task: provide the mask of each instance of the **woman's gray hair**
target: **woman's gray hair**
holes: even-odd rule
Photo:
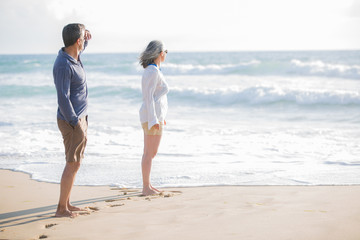
[[[153,61],[159,56],[162,51],[164,51],[164,45],[161,41],[157,40],[154,40],[150,42],[146,48],[141,54],[139,58],[140,59],[139,63],[145,68],[149,65],[155,62]]]

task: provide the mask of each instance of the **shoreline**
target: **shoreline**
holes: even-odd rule
[[[312,240],[360,239],[360,186],[220,186],[173,188],[165,188],[162,196],[141,197],[139,189],[128,189],[105,186],[74,186],[70,202],[81,207],[87,207],[88,211],[73,219],[53,217],[57,204],[60,184],[42,182],[31,180],[29,174],[10,170],[0,170],[0,239],[38,239],[42,238],[57,239],[190,239],[300,239]]]
[[[227,184],[220,185],[222,184],[216,185],[206,185],[186,186],[176,186],[158,187],[161,188],[165,188],[163,189],[172,188],[178,188],[182,189],[191,188],[196,188],[217,187],[323,187],[321,186],[328,187],[337,187],[337,186],[341,187],[352,186],[357,187],[355,186],[360,186],[360,184],[354,183],[356,184],[317,184],[309,185],[311,184],[305,185],[307,184],[289,185],[279,185],[281,184],[275,185],[259,185],[261,184],[253,185],[250,184],[246,185],[225,185]],[[0,168],[0,174],[2,170],[3,171],[8,171],[16,173],[20,173],[28,175],[31,181],[33,181],[41,183],[56,184],[60,184],[61,183],[47,181],[43,180],[33,179],[31,173],[25,171],[19,170],[8,169],[4,168]],[[102,187],[119,188],[134,189],[138,189],[140,188],[125,187],[121,187],[114,185],[78,185],[74,184],[74,186],[83,187]]]

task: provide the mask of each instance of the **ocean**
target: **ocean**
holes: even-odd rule
[[[174,53],[170,51],[165,62],[161,67],[170,89],[168,96],[169,108],[167,123],[157,156],[153,162],[152,182],[155,187],[179,187],[225,185],[343,185],[360,184],[360,51],[313,51]],[[138,53],[106,54],[89,54],[85,51],[82,57],[89,88],[89,118],[88,141],[84,160],[76,178],[76,185],[105,185],[134,188],[142,187],[141,170],[141,160],[143,148],[143,136],[138,113],[141,103],[141,81],[142,69],[138,63]],[[30,173],[34,180],[59,183],[65,162],[62,138],[56,123],[57,99],[51,70],[57,54],[46,55],[0,55],[0,168]]]

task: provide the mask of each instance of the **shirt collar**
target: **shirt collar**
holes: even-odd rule
[[[79,61],[78,61],[71,56],[67,53],[66,54],[65,47],[61,48],[59,51],[59,55],[61,55],[73,63],[76,64],[79,62],[80,62],[80,55],[79,57]]]
[[[161,68],[158,67],[157,64],[153,63],[148,65],[148,66],[152,65],[159,69],[161,72]]]

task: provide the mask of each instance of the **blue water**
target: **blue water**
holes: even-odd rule
[[[360,51],[310,51],[306,52],[227,52],[205,53],[169,53],[165,62],[161,67],[170,87],[168,122],[152,172],[152,182],[157,186],[250,185],[283,185],[360,184],[360,143]],[[89,139],[84,161],[76,181],[79,185],[113,185],[129,187],[141,187],[141,175],[140,164],[143,145],[143,137],[137,113],[141,104],[141,90],[140,85],[142,70],[137,62],[138,53],[118,54],[85,54],[81,56],[87,74],[89,90]],[[64,156],[61,136],[56,124],[56,94],[52,77],[52,68],[56,55],[0,55],[0,168],[17,170],[30,173],[34,179],[58,183],[64,166]]]

